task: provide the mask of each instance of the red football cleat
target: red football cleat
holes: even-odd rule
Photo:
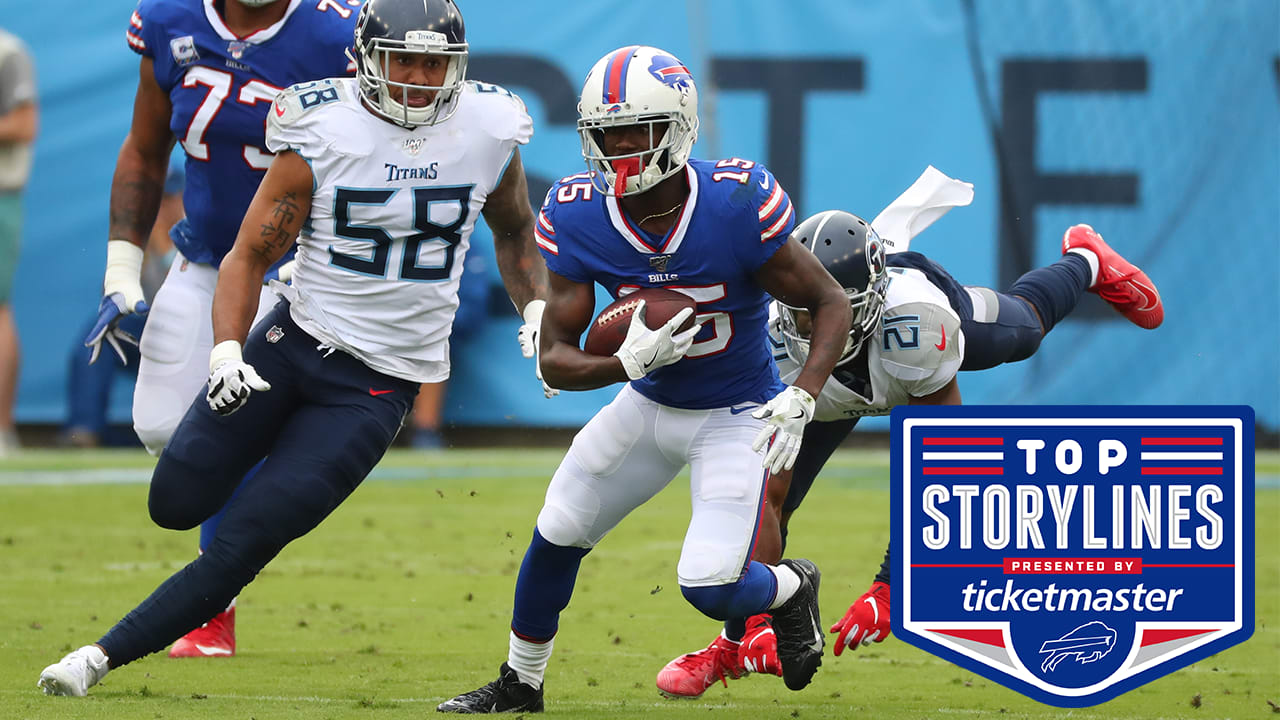
[[[217,615],[204,625],[191,631],[174,643],[167,655],[172,658],[229,657],[235,655],[235,606]]]
[[[1086,224],[1079,224],[1069,228],[1063,236],[1063,255],[1073,248],[1089,249],[1097,256],[1099,263],[1098,277],[1090,291],[1096,293],[1134,324],[1146,329],[1154,329],[1162,323],[1164,315],[1163,305],[1158,290],[1148,276],[1110,247],[1093,228]]]
[[[746,632],[739,650],[739,662],[746,671],[781,676],[783,671],[777,654],[777,639],[773,629],[770,614],[761,614],[749,618]]]
[[[696,698],[719,680],[727,687],[727,679],[736,679],[747,674],[738,661],[739,643],[730,641],[721,634],[707,648],[680,656],[669,663],[658,673],[656,683],[660,693],[669,698]]]

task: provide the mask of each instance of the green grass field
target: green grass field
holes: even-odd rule
[[[34,686],[40,669],[73,648],[95,640],[168,575],[193,558],[197,534],[160,531],[146,517],[146,483],[151,461],[139,453],[31,452],[0,463],[0,718],[162,718],[430,718],[440,700],[490,681],[504,658],[514,579],[547,483],[561,450],[506,450],[391,453],[372,478],[318,530],[287,548],[239,598],[238,656],[232,659],[171,661],[159,654],[114,671],[84,699],[43,697]],[[700,701],[672,702],[658,697],[654,675],[671,657],[709,643],[718,627],[683,602],[674,569],[689,514],[687,484],[681,479],[629,518],[584,561],[573,603],[564,615],[547,681],[547,716],[581,718],[1280,718],[1280,581],[1280,457],[1269,453],[1258,462],[1256,632],[1247,642],[1095,708],[1067,711],[1042,705],[894,639],[835,659],[829,652],[815,681],[799,694],[787,691],[778,678],[754,676],[709,690]],[[811,557],[823,568],[822,607],[825,621],[835,621],[871,581],[888,536],[887,454],[843,450],[832,461],[792,525],[789,555]]]

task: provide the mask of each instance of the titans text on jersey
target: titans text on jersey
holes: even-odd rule
[[[445,121],[411,130],[383,120],[361,106],[356,80],[337,78],[295,85],[277,97],[267,125],[267,145],[274,153],[289,149],[309,162],[316,186],[309,218],[298,238],[297,263],[291,286],[272,285],[291,301],[291,318],[322,343],[347,352],[377,371],[414,382],[436,382],[448,377],[448,336],[458,301],[457,290],[474,225],[487,198],[500,181],[518,145],[528,143],[533,126],[521,99],[497,86],[467,81],[457,111]],[[389,172],[388,168],[416,169],[421,172]]]

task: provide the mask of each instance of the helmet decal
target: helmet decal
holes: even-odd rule
[[[603,97],[602,102],[616,104],[626,102],[626,79],[631,60],[639,46],[629,46],[614,51],[608,61],[603,89]]]
[[[693,86],[692,76],[686,67],[677,59],[671,56],[663,54],[658,54],[653,57],[648,70],[650,74],[665,84],[687,95]]]

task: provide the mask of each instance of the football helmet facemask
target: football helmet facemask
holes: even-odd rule
[[[623,196],[640,193],[682,170],[686,165],[698,132],[697,91],[692,76],[680,60],[660,49],[646,46],[628,46],[609,53],[599,60],[588,74],[580,99],[578,129],[582,144],[582,153],[597,191]],[[634,125],[647,126],[651,147],[639,152],[609,156],[604,149],[604,129]]]
[[[468,57],[468,47],[462,15],[452,0],[367,0],[361,8],[354,35],[354,55],[360,92],[373,112],[392,122],[411,129],[444,121],[454,113],[462,92]],[[447,56],[448,65],[442,85],[413,85],[389,81],[392,52]],[[434,90],[436,94],[431,103],[420,108],[392,99],[390,87],[400,87],[402,99],[410,88],[417,90]]]
[[[814,253],[828,271],[844,288],[853,309],[853,320],[845,349],[837,364],[846,362],[858,354],[867,339],[874,332],[883,312],[885,296],[889,282],[884,244],[871,226],[860,217],[843,211],[824,211],[808,218],[795,227],[790,236]],[[802,366],[808,355],[811,324],[808,309],[790,306],[777,300],[782,336],[788,355]]]

